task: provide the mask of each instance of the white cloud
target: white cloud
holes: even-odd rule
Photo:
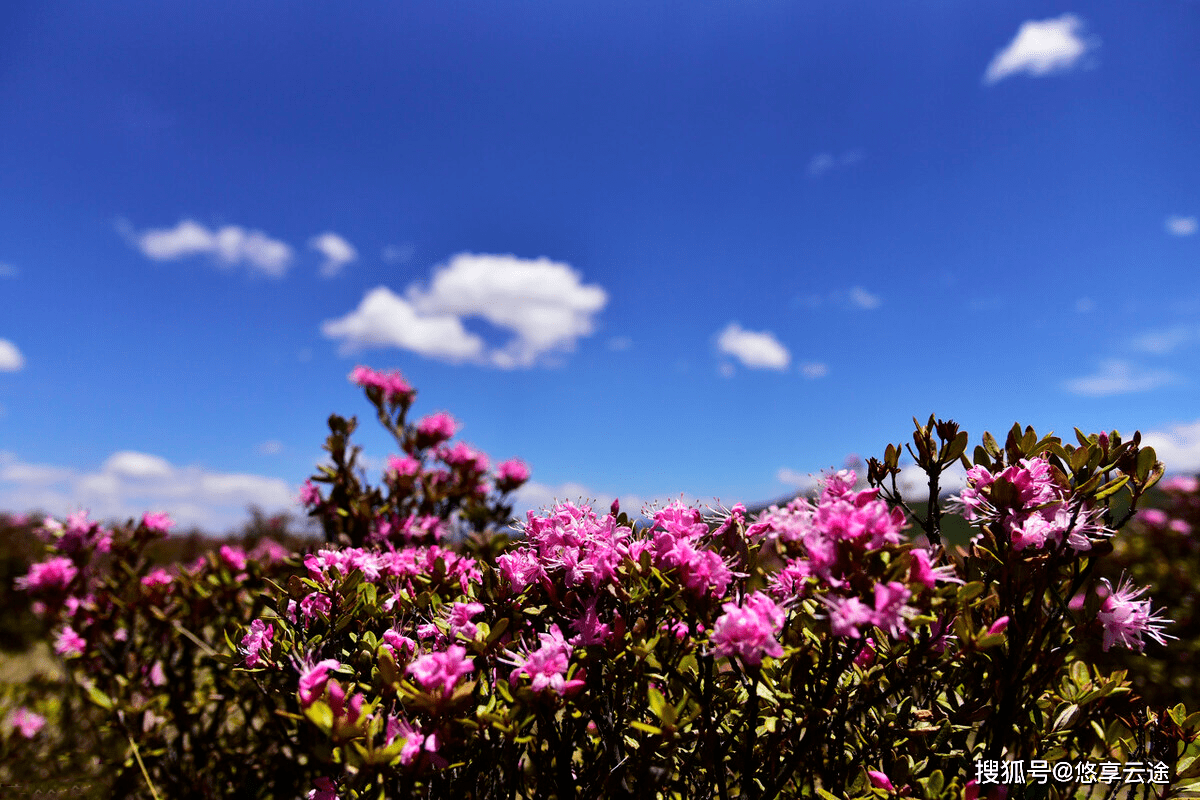
[[[1076,301],[1075,306],[1076,313],[1088,313],[1096,309],[1095,303],[1091,298],[1085,297]]]
[[[805,378],[812,379],[816,379],[824,377],[828,374],[829,370],[826,364],[818,362],[806,362],[799,365],[800,372]]]
[[[344,317],[323,323],[321,329],[326,337],[343,341],[338,351],[345,355],[369,347],[398,347],[433,358],[452,362],[479,361],[485,349],[484,340],[466,331],[460,319],[453,315],[421,315],[407,299],[396,295],[385,287],[377,287],[366,294],[356,309]]]
[[[738,323],[732,322],[719,334],[718,345],[720,352],[736,357],[744,366],[751,368],[765,368],[785,370],[790,362],[790,352],[769,332],[755,332],[742,329]]]
[[[96,471],[86,472],[72,468],[23,462],[15,454],[0,452],[0,507],[18,511],[39,510],[59,516],[84,508],[90,510],[93,519],[120,520],[139,517],[146,511],[167,511],[177,523],[186,527],[197,526],[212,532],[227,530],[245,521],[245,508],[252,503],[271,513],[296,509],[295,496],[298,491],[281,479],[258,475],[214,472],[197,466],[178,467],[158,456],[132,451],[113,453]]]
[[[339,274],[346,265],[356,260],[358,256],[356,249],[342,237],[332,232],[325,232],[311,239],[309,243],[310,247],[317,250],[325,256],[325,260],[320,269],[320,276],[325,277],[333,277]]]
[[[18,271],[16,267],[5,263],[0,263],[0,278],[9,278],[18,276]]]
[[[1172,328],[1146,332],[1132,339],[1132,347],[1137,350],[1157,355],[1165,355],[1180,346],[1200,339],[1200,327],[1184,325],[1179,325]]]
[[[901,468],[896,480],[897,487],[905,500],[914,501],[927,501],[929,497],[928,475],[917,464],[911,464]],[[966,471],[960,463],[955,463],[939,476],[939,496],[959,493],[966,485]],[[890,479],[886,487],[890,489]]]
[[[1167,217],[1165,227],[1168,233],[1177,236],[1187,236],[1195,234],[1200,227],[1196,217],[1186,217],[1175,215]]]
[[[1065,383],[1065,388],[1072,393],[1086,396],[1097,397],[1151,390],[1173,382],[1175,378],[1171,373],[1163,370],[1149,370],[1137,368],[1126,361],[1111,359],[1101,362],[1100,371],[1093,375],[1070,380]]]
[[[861,150],[852,150],[844,153],[840,156],[827,152],[818,153],[809,161],[808,172],[811,177],[819,177],[837,168],[850,166],[862,160],[865,156]]]
[[[855,286],[850,291],[850,300],[856,306],[867,310],[878,308],[882,302],[879,296],[871,294],[861,287]]]
[[[987,68],[983,79],[985,84],[994,84],[1013,75],[1024,73],[1031,76],[1038,77],[1068,70],[1077,65],[1087,52],[1099,46],[1097,39],[1083,37],[1083,21],[1076,16],[1068,13],[1057,18],[1038,21],[1030,20],[1023,23],[1014,39],[1007,47],[997,53]]]
[[[25,361],[24,357],[18,348],[11,341],[4,339],[0,339],[0,372],[13,372],[20,371],[25,366]]]
[[[257,446],[256,450],[259,454],[266,455],[277,455],[285,449],[283,443],[277,440],[269,440],[261,443]]]
[[[175,228],[151,230],[138,234],[129,231],[130,240],[147,257],[158,261],[175,260],[195,255],[206,254],[212,256],[220,266],[230,268],[244,263],[252,270],[277,279],[286,273],[292,258],[292,247],[281,241],[273,239],[261,231],[248,231],[238,226],[228,225],[216,230],[211,230],[192,220],[181,220]]]
[[[1177,425],[1165,430],[1148,432],[1142,436],[1142,445],[1153,447],[1158,460],[1162,462],[1169,473],[1184,472],[1195,473],[1200,471],[1200,419],[1194,422]]]
[[[339,319],[327,321],[321,328],[326,337],[342,340],[341,352],[351,352],[366,347],[398,347],[446,361],[488,363],[504,369],[533,366],[546,353],[573,350],[577,340],[593,331],[595,315],[607,305],[607,293],[599,286],[581,284],[580,274],[567,265],[544,258],[529,260],[511,255],[458,254],[436,271],[428,288],[412,284],[402,298],[382,286],[368,293],[355,311]],[[514,334],[505,346],[488,351],[482,339],[463,328],[462,319],[478,317]]]

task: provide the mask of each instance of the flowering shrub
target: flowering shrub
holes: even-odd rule
[[[867,489],[848,470],[827,476],[820,493],[750,517],[742,505],[706,513],[677,504],[649,509],[639,526],[614,503],[607,513],[568,501],[527,517],[517,538],[498,532],[510,512],[505,495],[530,476],[524,464],[506,461],[489,477],[487,456],[452,439],[458,425],[445,413],[406,423],[414,392],[399,375],[358,368],[353,374],[405,455],[390,458],[380,488],[367,486],[348,441],[355,421],[330,417],[330,459],[301,495],[325,530],[326,546],[282,560],[226,548],[188,569],[151,571],[141,552],[162,530],[160,517],[108,532],[83,519],[45,526],[55,546],[21,583],[48,616],[74,687],[99,710],[118,758],[109,789],[117,796],[322,798],[439,797],[929,797],[1025,796],[1024,781],[1002,788],[980,763],[1022,759],[1141,762],[1153,766],[1159,796],[1174,796],[1200,779],[1200,714],[1147,705],[1108,656],[1124,649],[1162,658],[1175,633],[1134,582],[1107,583],[1095,572],[1163,469],[1151,449],[1113,433],[1078,437],[1078,447],[1014,426],[1003,448],[987,433],[968,461],[968,435],[951,422],[918,423],[909,452],[929,477],[931,503],[921,515],[896,490],[901,447],[869,461]],[[956,502],[978,531],[968,546],[948,550],[941,535],[940,475],[962,461],[969,483]],[[1074,780],[1037,788],[1038,796],[1067,797],[1112,787]],[[15,717],[10,741],[24,740],[29,717]]]

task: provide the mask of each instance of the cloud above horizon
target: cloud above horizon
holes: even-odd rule
[[[309,246],[322,254],[326,258],[319,271],[320,276],[328,278],[338,276],[346,265],[356,260],[358,256],[357,250],[346,240],[334,232],[326,232],[310,239]]]
[[[0,372],[17,372],[24,368],[25,364],[25,358],[21,352],[14,343],[6,339],[0,339]]]
[[[159,456],[133,451],[120,451],[112,454],[94,471],[22,461],[15,453],[0,451],[0,507],[22,512],[35,510],[61,516],[86,508],[94,519],[117,520],[136,518],[148,511],[166,511],[183,528],[195,526],[214,533],[227,530],[244,520],[247,506],[254,504],[269,513],[296,510],[295,491],[282,479],[252,474],[216,472],[199,466],[176,466]]]
[[[717,345],[720,352],[735,358],[748,368],[755,369],[763,369],[786,370],[792,358],[787,348],[782,345],[771,332],[757,332],[745,330],[736,322],[732,322],[719,334]]]
[[[1200,221],[1194,216],[1187,217],[1176,215],[1170,215],[1165,222],[1165,228],[1171,235],[1183,237],[1195,234],[1200,227]]]
[[[1071,393],[1092,397],[1098,397],[1152,390],[1174,382],[1175,376],[1166,370],[1143,369],[1119,359],[1109,359],[1101,362],[1099,371],[1091,375],[1067,381],[1063,386]]]
[[[1153,447],[1157,457],[1163,464],[1168,473],[1186,472],[1191,473],[1200,473],[1200,419],[1189,423],[1185,423],[1173,426],[1165,430],[1157,430],[1148,432],[1142,436],[1142,445]]]
[[[171,261],[197,255],[209,255],[220,268],[228,269],[244,264],[253,272],[279,279],[287,272],[292,260],[292,248],[284,242],[272,238],[261,231],[249,231],[237,225],[228,225],[212,230],[190,219],[183,219],[172,229],[150,229],[138,234],[123,223],[117,227],[144,256],[157,261]]]
[[[985,84],[992,85],[1011,76],[1022,74],[1033,77],[1040,77],[1070,70],[1079,64],[1086,53],[1099,47],[1099,42],[1094,38],[1083,38],[1084,22],[1074,14],[1066,13],[1059,17],[1040,21],[1028,20],[1022,24],[1013,40],[1003,49],[998,51],[986,69],[983,80]]]
[[[401,297],[382,285],[368,292],[353,312],[321,324],[322,333],[328,338],[341,341],[339,352],[347,354],[371,347],[396,347],[448,362],[488,364],[503,369],[531,367],[548,353],[573,350],[578,339],[594,332],[595,316],[607,305],[608,295],[599,285],[583,285],[580,274],[567,264],[543,258],[523,259],[515,256],[461,253],[437,269],[428,288],[413,283]],[[478,317],[512,334],[506,345],[490,349],[482,337],[468,331],[462,321]]]

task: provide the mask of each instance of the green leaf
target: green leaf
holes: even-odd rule
[[[114,706],[112,699],[94,685],[87,685],[87,691],[88,695],[92,702],[98,706],[106,710],[111,711]]]
[[[638,721],[631,721],[630,726],[636,729],[649,733],[660,736],[664,733],[663,729]]]
[[[317,701],[303,711],[305,716],[325,733],[329,733],[333,725],[333,717],[332,710],[329,705],[322,701]]]
[[[1129,480],[1129,475],[1124,475],[1106,484],[1095,493],[1094,498],[1098,500],[1109,496],[1119,491]]]
[[[1062,730],[1070,726],[1078,719],[1081,709],[1077,704],[1072,703],[1067,706],[1060,712],[1052,726],[1052,731]]]
[[[1151,447],[1144,447],[1139,450],[1136,465],[1136,474],[1139,482],[1144,484],[1147,480],[1150,474],[1152,468],[1157,460],[1155,450]]]

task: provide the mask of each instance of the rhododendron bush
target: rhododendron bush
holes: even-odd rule
[[[1076,444],[1015,426],[1002,446],[987,433],[968,459],[968,435],[951,422],[918,423],[908,448],[892,445],[868,466],[865,487],[850,470],[826,475],[818,495],[750,515],[743,506],[703,510],[674,503],[633,518],[615,502],[606,510],[567,501],[534,513],[509,534],[510,495],[531,473],[516,459],[492,467],[486,455],[454,438],[457,425],[445,412],[407,420],[416,393],[399,375],[358,368],[353,374],[399,447],[375,487],[357,466],[353,419],[330,417],[329,460],[303,489],[302,500],[324,527],[325,543],[304,553],[246,552],[228,547],[182,569],[151,569],[142,551],[170,522],[158,515],[113,531],[80,517],[44,525],[49,551],[20,581],[53,624],[53,644],[70,673],[58,696],[14,697],[4,745],[13,754],[53,734],[69,738],[68,698],[86,698],[100,727],[91,745],[112,759],[95,779],[115,796],[311,798],[444,797],[504,798],[661,797],[700,798],[1102,796],[1115,785],[1079,780],[1000,784],[977,764],[1021,760],[1142,762],[1155,780],[1140,787],[1154,796],[1178,796],[1200,778],[1200,714],[1137,693],[1116,655],[1166,663],[1179,642],[1170,617],[1152,602],[1135,563],[1117,576],[1103,570],[1163,467],[1137,436],[1078,434]],[[961,462],[968,485],[950,504],[974,526],[975,538],[960,548],[943,541],[940,476]],[[922,509],[907,504],[895,485],[904,448],[928,475],[931,501]]]

